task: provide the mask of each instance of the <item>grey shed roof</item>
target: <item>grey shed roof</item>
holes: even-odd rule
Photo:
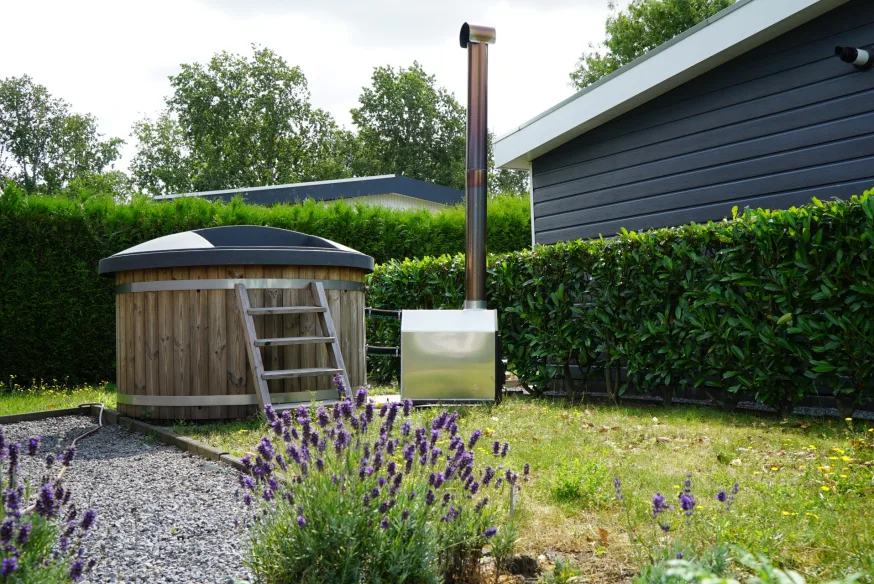
[[[158,196],[155,200],[170,200],[181,197],[199,197],[214,200],[230,201],[234,196],[241,194],[248,202],[267,206],[276,204],[297,202],[309,198],[320,200],[352,199],[356,197],[387,194],[397,194],[432,202],[449,205],[460,203],[465,199],[463,191],[399,175],[376,176],[258,187],[254,187]]]
[[[225,226],[182,232],[157,238],[122,251],[99,262],[98,273],[102,275],[110,275],[116,272],[143,269],[220,265],[291,265],[349,267],[373,271],[374,258],[327,239],[279,228],[259,226]]]

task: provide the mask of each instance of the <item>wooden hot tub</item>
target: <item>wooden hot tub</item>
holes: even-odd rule
[[[128,416],[144,419],[187,420],[242,418],[255,412],[257,401],[233,286],[237,283],[245,283],[253,307],[312,305],[308,284],[320,280],[325,288],[351,385],[355,387],[366,384],[364,304],[364,276],[373,269],[373,258],[325,239],[287,230],[257,226],[229,226],[197,230],[160,237],[101,260],[98,273],[116,278],[116,326],[118,410]],[[322,345],[294,345],[264,348],[265,370],[325,367],[328,362],[327,348]],[[330,377],[304,377],[269,381],[270,394],[294,394],[274,397],[274,402],[333,398],[338,396]],[[315,315],[287,315],[260,316],[256,321],[257,337],[321,336]]]

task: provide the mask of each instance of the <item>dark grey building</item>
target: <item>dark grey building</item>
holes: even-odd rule
[[[582,91],[495,142],[495,163],[507,168],[528,168],[532,176],[533,240],[542,243],[613,235],[622,228],[636,230],[721,219],[731,214],[732,207],[786,208],[818,199],[845,198],[874,186],[874,69],[862,67],[867,46],[874,61],[874,0],[743,0]],[[860,48],[855,65],[836,56],[836,46]]]
[[[307,199],[330,202],[343,199],[350,202],[367,204],[399,209],[424,208],[434,211],[463,202],[464,196],[463,191],[398,175],[375,176],[246,188],[169,195],[156,197],[156,200],[170,200],[181,197],[198,197],[210,200],[230,201],[234,196],[241,195],[249,203],[269,206],[278,204],[302,202]]]

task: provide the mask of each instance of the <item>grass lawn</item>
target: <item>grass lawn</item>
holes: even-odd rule
[[[59,385],[43,383],[26,389],[14,384],[10,386],[0,383],[0,416],[47,410],[61,409],[75,407],[86,402],[101,402],[110,408],[116,408],[116,395],[114,385],[106,384],[68,389]]]
[[[874,572],[874,423],[801,419],[785,421],[745,414],[726,414],[702,408],[583,405],[570,407],[561,402],[511,397],[498,407],[461,408],[463,432],[479,428],[489,437],[478,444],[486,455],[492,440],[509,441],[512,446],[507,463],[517,469],[529,461],[533,472],[524,494],[524,513],[519,549],[534,556],[550,550],[573,556],[594,581],[621,581],[634,573],[648,544],[675,545],[700,552],[719,542],[739,544],[817,581],[859,571]],[[200,425],[178,424],[175,430],[240,455],[252,449],[264,433],[259,420]],[[692,474],[692,490],[698,502],[690,525],[679,510],[661,516],[673,529],[665,535],[651,518],[651,500],[656,491],[666,495],[668,503],[676,503],[687,473]],[[716,492],[730,489],[736,481],[741,488],[729,513],[716,499]],[[613,477],[622,479],[623,504],[615,499]],[[421,409],[414,415],[431,418],[437,410]],[[630,545],[633,537],[642,545]]]

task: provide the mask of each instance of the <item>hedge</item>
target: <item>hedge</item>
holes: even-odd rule
[[[585,376],[601,376],[615,395],[632,385],[637,391],[669,392],[677,388],[722,388],[728,400],[740,392],[754,394],[759,400],[782,408],[797,403],[817,386],[829,386],[837,396],[858,403],[873,396],[874,385],[874,189],[845,202],[819,202],[784,211],[748,210],[731,220],[639,233],[627,232],[610,239],[579,241],[489,257],[489,305],[498,308],[505,357],[514,371],[536,392],[557,374],[570,378],[570,368],[579,366]],[[444,256],[413,261],[391,261],[379,267],[369,280],[369,305],[383,308],[459,308],[463,302],[463,257]],[[372,344],[396,345],[397,323],[371,320],[367,337]],[[371,370],[380,377],[397,376],[397,361],[376,357]],[[630,383],[618,385],[618,368],[625,368]]]
[[[93,197],[82,202],[63,198],[24,196],[12,185],[6,185],[0,200],[0,382],[14,375],[23,384],[33,379],[55,379],[72,383],[115,379],[114,296],[112,280],[96,276],[98,260],[141,242],[172,233],[211,226],[242,224],[271,225],[326,237],[373,256],[378,263],[397,258],[461,252],[464,245],[464,209],[458,206],[436,214],[426,211],[402,211],[340,202],[329,205],[308,201],[302,204],[260,207],[237,200],[224,204],[189,198],[161,204],[140,198],[129,204],[117,204],[107,197]],[[488,244],[491,250],[506,252],[526,248],[530,243],[528,199],[516,197],[500,197],[490,202],[488,218]]]

